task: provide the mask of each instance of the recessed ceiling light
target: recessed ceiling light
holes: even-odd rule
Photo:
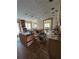
[[[56,8],[51,8],[51,10],[54,10]]]
[[[33,17],[35,16],[30,16]]]
[[[28,15],[26,12],[25,15]]]
[[[53,16],[55,16],[54,14]]]
[[[54,10],[57,12],[58,12],[58,10]]]
[[[49,2],[52,2],[54,0],[49,0]]]

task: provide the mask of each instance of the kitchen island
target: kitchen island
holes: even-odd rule
[[[33,33],[29,31],[27,32],[23,32],[19,33],[20,39],[23,44],[27,46],[31,45],[32,44],[34,39],[33,40],[34,36]]]

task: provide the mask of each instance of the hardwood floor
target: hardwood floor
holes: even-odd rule
[[[49,40],[49,45],[48,47],[49,49],[48,48],[49,54],[50,59],[61,59],[61,41],[59,40],[49,39],[48,42]]]
[[[17,59],[49,59],[47,48],[46,49],[46,44],[40,44],[40,42],[36,41],[31,45],[28,47],[27,47],[22,44],[21,43],[19,39],[18,38],[17,49]]]
[[[50,39],[48,40],[47,41],[45,44],[41,44],[39,41],[35,40],[33,44],[28,47],[24,46],[26,45],[21,44],[20,40],[18,38],[17,45],[17,59],[60,59],[61,54],[60,51],[61,53],[60,48],[60,42],[54,41]],[[56,43],[55,44],[55,42],[56,42]],[[55,54],[55,52],[56,52],[56,53]]]

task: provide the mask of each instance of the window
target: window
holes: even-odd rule
[[[51,29],[51,20],[45,20],[44,23],[44,29]]]
[[[19,35],[19,24],[17,22],[17,35]]]
[[[26,22],[25,25],[27,29],[27,30],[31,30],[31,23],[30,22]]]
[[[45,22],[44,25],[44,29],[50,29],[51,25],[50,27],[50,22]]]
[[[45,23],[44,26],[46,27],[50,27],[50,23]]]

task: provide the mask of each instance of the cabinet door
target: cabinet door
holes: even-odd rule
[[[20,39],[23,44],[27,42],[27,36],[20,34]]]
[[[61,45],[60,41],[52,39],[49,39],[49,53],[50,59],[61,59]]]

